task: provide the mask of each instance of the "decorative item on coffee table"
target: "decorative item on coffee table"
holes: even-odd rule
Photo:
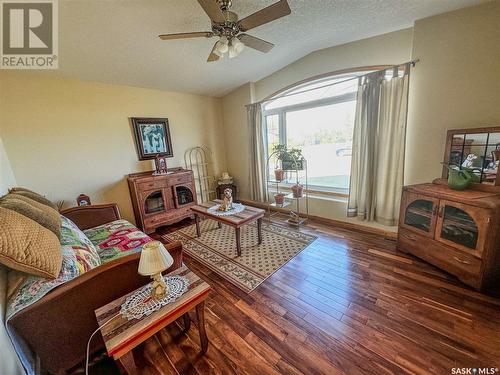
[[[267,195],[269,220],[281,209],[288,207],[289,216],[288,223],[297,226],[299,226],[307,221],[309,215],[308,200],[308,188],[307,161],[302,155],[301,150],[294,148],[289,149],[284,145],[279,144],[274,146],[273,151],[268,157],[266,166],[267,180]],[[274,169],[271,173],[271,167],[274,163]],[[289,189],[290,193],[284,192]]]
[[[218,178],[217,182],[217,186],[216,190],[218,199],[223,199],[224,195],[224,191],[228,188],[232,190],[232,194],[233,200],[237,201],[236,200],[236,196],[237,190],[233,177],[230,176],[228,172],[223,172],[221,176],[221,177]]]

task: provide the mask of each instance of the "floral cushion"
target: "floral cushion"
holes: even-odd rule
[[[153,240],[126,220],[121,219],[93,228],[84,231],[85,234],[96,247],[102,263],[106,263],[113,260],[142,250],[143,245]]]
[[[96,247],[72,221],[61,215],[61,237],[60,241],[63,259],[61,270],[58,277],[52,280],[41,277],[30,275],[8,301],[7,310],[7,318],[9,318],[17,312],[32,304],[40,299],[51,290],[60,285],[100,265],[101,263]]]

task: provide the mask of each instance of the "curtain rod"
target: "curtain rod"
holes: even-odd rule
[[[360,75],[353,77],[340,81],[317,87],[296,92],[288,94],[279,95],[273,98],[245,105],[245,107],[251,106],[253,104],[261,104],[265,103],[286,97],[300,94],[311,91],[336,85],[342,83],[346,82],[366,76],[374,73],[396,68],[403,66],[411,65],[413,68],[420,59],[414,59],[407,62],[395,65],[390,65],[383,69],[376,70]]]

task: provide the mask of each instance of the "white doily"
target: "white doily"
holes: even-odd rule
[[[216,216],[228,216],[239,213],[245,210],[245,206],[243,204],[237,203],[233,203],[233,209],[229,211],[219,211],[220,204],[218,204],[207,209],[207,212]]]
[[[187,278],[179,276],[167,276],[163,278],[168,288],[168,292],[164,298],[157,300],[151,298],[152,283],[149,283],[137,291],[132,295],[128,297],[121,307],[120,314],[129,320],[136,319],[149,315],[155,311],[168,304],[173,302],[185,293],[189,285],[189,282]]]

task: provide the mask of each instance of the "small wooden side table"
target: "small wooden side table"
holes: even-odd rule
[[[135,360],[132,350],[162,329],[179,318],[183,316],[185,329],[189,330],[190,324],[189,311],[195,309],[197,318],[197,325],[199,330],[202,353],[206,352],[208,348],[208,340],[205,329],[204,312],[204,302],[211,290],[210,286],[189,269],[184,266],[168,274],[183,276],[189,280],[188,290],[177,300],[142,318],[129,320],[121,315],[100,330],[107,349],[108,355],[111,356],[121,364],[129,374],[136,374],[143,364]],[[122,305],[128,296],[134,293],[134,291],[109,303],[95,311],[96,316],[99,326],[118,314]]]

